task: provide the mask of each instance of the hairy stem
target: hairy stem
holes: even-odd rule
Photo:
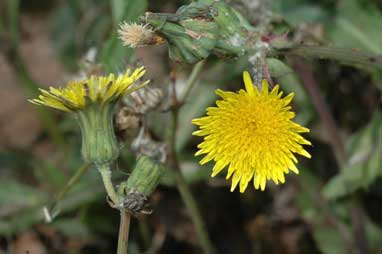
[[[287,54],[299,56],[307,58],[313,58],[334,60],[339,62],[345,64],[360,68],[371,69],[375,69],[382,70],[382,54],[377,54],[367,53],[359,50],[347,48],[341,48],[325,46],[305,45],[293,45],[291,46],[282,46],[276,48],[276,54]]]
[[[120,224],[118,240],[118,245],[117,254],[127,254],[128,250],[128,242],[130,223],[131,219],[131,215],[123,209],[120,212]]]
[[[104,164],[100,165],[97,165],[97,168],[101,175],[105,189],[112,202],[113,202],[115,206],[119,206],[120,203],[118,194],[116,192],[111,179],[111,174],[110,165],[108,164]]]

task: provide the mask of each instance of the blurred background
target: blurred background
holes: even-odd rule
[[[0,253],[29,254],[60,253],[115,253],[119,219],[119,214],[108,206],[102,182],[95,169],[89,169],[66,195],[55,206],[50,224],[45,222],[42,208],[52,203],[71,177],[81,166],[79,129],[70,115],[36,107],[26,101],[36,95],[38,87],[59,86],[84,73],[100,69],[104,72],[121,72],[128,66],[145,65],[153,86],[160,88],[166,96],[171,82],[169,73],[175,68],[169,60],[166,45],[132,49],[123,47],[117,36],[118,24],[122,21],[134,21],[146,11],[171,12],[190,1],[172,0],[165,1],[151,0],[58,0],[52,1],[0,0]],[[225,181],[224,174],[211,180],[211,163],[200,168],[194,155],[199,139],[191,136],[195,127],[191,125],[191,119],[203,115],[207,106],[213,105],[215,100],[214,89],[219,88],[236,91],[242,87],[241,72],[249,68],[243,59],[219,59],[211,57],[205,65],[198,82],[181,111],[176,143],[181,162],[182,171],[196,198],[217,253],[350,253],[382,253],[382,128],[381,102],[382,72],[355,68],[324,60],[305,60],[291,57],[268,60],[270,72],[274,80],[280,83],[285,92],[295,92],[294,108],[297,113],[296,121],[312,130],[307,137],[314,145],[307,150],[314,156],[309,160],[302,159],[299,163],[300,175],[288,175],[285,184],[280,186],[269,184],[264,192],[248,188],[244,194],[229,191],[230,182]],[[272,2],[256,0],[230,0],[230,4],[243,13],[253,25],[267,20],[271,32],[286,33],[295,41],[308,41],[382,54],[382,0],[277,0]],[[201,253],[193,225],[175,186],[173,176],[169,171],[162,179],[161,184],[151,198],[154,214],[138,219],[133,219],[130,234],[129,253]],[[147,117],[154,136],[158,141],[165,141],[169,113],[156,110]],[[116,179],[125,178],[134,163],[134,158],[125,144],[116,171]],[[193,66],[184,65],[176,68],[175,83],[181,90]],[[280,70],[281,61],[286,64]]]

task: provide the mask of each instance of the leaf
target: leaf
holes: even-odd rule
[[[4,213],[4,209],[8,209],[12,207],[18,208],[20,209],[26,207],[34,206],[38,204],[47,198],[47,194],[44,193],[33,187],[9,179],[7,180],[0,180],[0,206],[1,210],[0,211],[0,215]],[[9,194],[12,193],[12,195]]]
[[[106,71],[111,72],[115,72],[122,71],[124,64],[130,63],[134,61],[133,56],[133,50],[127,46],[123,46],[122,43],[118,37],[117,32],[118,25],[122,21],[130,22],[131,21],[136,21],[139,16],[143,14],[147,7],[147,1],[145,0],[136,1],[132,0],[112,0],[111,4],[113,16],[113,29],[110,36],[101,49],[100,54],[100,61],[104,64]]]
[[[382,176],[381,153],[382,155],[382,117],[380,112],[375,112],[371,121],[368,125],[357,133],[353,134],[347,144],[347,151],[350,156],[348,162],[343,169],[324,186],[323,192],[324,196],[330,199],[334,199],[342,197],[362,188],[364,189],[374,182],[375,178]]]
[[[204,181],[206,179],[210,178],[211,172],[211,165],[206,165],[200,166],[195,160],[193,161],[185,161],[181,163],[181,170],[184,177],[187,183],[191,184],[192,183],[200,181]],[[174,173],[170,169],[166,170],[160,181],[162,185],[169,186],[174,186],[176,185]]]
[[[340,1],[338,7],[338,13],[334,21],[329,23],[326,27],[326,31],[329,37],[337,46],[362,49],[374,53],[382,53],[382,35],[380,32],[380,27],[382,27],[382,17],[380,12],[376,6],[370,5],[371,7],[367,9],[363,8],[356,0],[348,0],[346,1]]]
[[[317,226],[313,232],[313,234],[314,238],[318,245],[322,253],[345,253],[344,245],[340,236],[338,233],[338,231],[331,226]]]
[[[40,160],[35,163],[35,164],[33,172],[34,172],[35,176],[38,180],[40,182],[46,184],[48,184],[55,189],[57,189],[64,185],[65,183],[66,176],[63,174],[62,170],[58,169],[55,165],[50,162],[46,160]]]
[[[293,69],[283,62],[277,59],[273,58],[268,58],[267,60],[269,71],[272,77],[276,78],[285,93],[290,93],[294,92],[295,94],[293,102],[300,110],[296,117],[295,121],[302,125],[306,125],[314,116],[314,109],[310,99],[308,95],[296,74]]]
[[[138,0],[140,1],[132,0],[112,0],[111,3],[112,12],[113,16],[113,21],[115,25],[117,25],[121,22],[124,21],[135,21],[139,16],[143,14],[146,9],[148,4],[147,0]]]
[[[39,191],[30,186],[8,180],[6,181],[1,181],[0,196],[0,234],[13,234],[26,229],[37,223],[43,222],[43,207],[53,200],[45,193]],[[58,212],[62,213],[74,210],[81,206],[98,198],[101,198],[104,193],[104,189],[98,187],[102,185],[97,172],[93,170],[93,174],[89,173],[86,178],[79,182],[58,205]],[[12,192],[12,196],[8,194]]]
[[[64,219],[59,219],[53,222],[51,225],[53,227],[57,230],[65,235],[67,235],[73,237],[78,237],[82,239],[89,237],[90,237],[90,233],[89,230],[86,225],[77,218],[62,218]]]
[[[185,105],[181,109],[179,113],[179,123],[177,131],[176,148],[179,152],[183,149],[192,136],[192,131],[196,130],[196,126],[191,123],[192,119],[199,117],[205,114],[206,108],[212,104],[217,98],[214,92],[218,85],[207,84],[203,82],[199,82],[199,84],[196,84],[193,90],[187,100]]]
[[[130,47],[123,46],[115,31],[108,40],[104,43],[100,53],[100,62],[102,62],[105,68],[106,72],[117,72],[124,71],[123,66],[128,63],[134,62],[133,55],[133,51]]]
[[[367,221],[365,225],[366,237],[367,238],[370,250],[370,253],[381,253],[382,251],[382,228],[379,226],[370,221]]]

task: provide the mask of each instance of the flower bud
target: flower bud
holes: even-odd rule
[[[231,7],[222,1],[204,1],[207,3],[197,2],[186,5],[180,7],[175,14],[165,13],[147,13],[141,19],[142,23],[150,26],[157,33],[162,37],[166,39],[169,45],[169,55],[172,60],[179,62],[184,62],[193,64],[203,59],[207,58],[210,54],[214,54],[218,56],[231,57],[241,56],[247,52],[259,37],[255,30],[244,17]]]
[[[76,117],[80,126],[82,134],[82,148],[81,150],[82,156],[85,162],[94,163],[97,165],[108,163],[118,158],[119,154],[119,149],[115,135],[113,126],[114,106],[113,102],[105,105],[93,104],[88,106],[80,111],[76,112]]]
[[[213,12],[207,5],[199,3],[193,3],[189,5],[181,7],[175,14],[157,13],[147,13],[143,19],[143,21],[153,27],[155,31],[159,33],[168,40],[169,48],[169,55],[172,60],[179,62],[184,62],[192,64],[208,57],[212,51],[216,44],[216,40],[218,35],[218,27],[213,18]]]
[[[155,189],[159,183],[160,178],[164,171],[164,166],[159,162],[147,156],[140,156],[135,166],[133,171],[127,181],[125,192],[130,193],[137,193],[143,194],[146,197],[150,196],[150,195]]]

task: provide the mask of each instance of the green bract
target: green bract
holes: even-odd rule
[[[175,14],[165,13],[148,13],[142,18],[143,23],[149,24],[157,33],[161,35],[168,41],[169,47],[169,55],[172,60],[192,64],[206,58],[211,54],[227,57],[232,57],[239,56],[247,52],[247,41],[251,39],[255,33],[253,33],[253,29],[241,15],[228,5],[220,1],[213,1],[209,3],[198,2],[180,7]]]
[[[119,154],[119,147],[114,132],[113,122],[114,110],[114,103],[102,105],[94,103],[75,113],[81,129],[82,135],[82,149],[81,151],[84,161],[98,165],[99,165],[111,162],[118,158]]]

